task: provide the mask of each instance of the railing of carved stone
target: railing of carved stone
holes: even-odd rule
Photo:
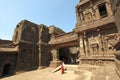
[[[56,39],[60,39],[69,37],[74,36],[76,35],[74,34],[76,33],[70,32],[68,33],[67,33],[60,35],[55,36]]]
[[[71,32],[69,33],[68,33],[56,36],[55,39],[54,39],[49,42],[50,44],[54,44],[67,43],[69,42],[78,40],[78,38],[77,34]]]
[[[14,48],[16,47],[12,44],[7,44],[3,43],[5,44],[0,44],[0,48]]]
[[[0,48],[15,48],[15,47],[12,41],[6,40],[0,40]]]

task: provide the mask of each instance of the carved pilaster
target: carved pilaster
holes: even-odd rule
[[[84,48],[84,41],[83,36],[79,35],[79,47],[80,57],[83,56],[85,56],[85,54],[84,51],[85,53]]]
[[[95,8],[96,12],[96,20],[101,18],[98,7],[96,5],[96,10]]]
[[[98,41],[99,49],[98,54],[99,56],[102,52],[102,51],[101,38],[100,29],[97,29],[98,35]]]
[[[84,44],[85,48],[84,46],[85,50],[85,55],[88,56],[88,51],[86,50],[88,50],[87,37],[86,32],[84,32]]]

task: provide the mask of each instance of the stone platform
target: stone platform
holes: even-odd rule
[[[106,63],[110,63],[114,62],[115,58],[115,56],[113,55],[93,55],[91,56],[83,56],[79,58],[80,64],[90,64],[95,65],[93,64],[98,65],[102,65]]]
[[[50,67],[56,67],[60,66],[63,62],[58,60],[59,61],[51,61],[50,63]]]

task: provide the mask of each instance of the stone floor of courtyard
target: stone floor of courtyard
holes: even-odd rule
[[[54,73],[50,72],[54,69],[52,68],[46,68],[44,69],[31,71],[23,73],[8,77],[2,78],[0,80],[119,80],[119,77],[117,75],[113,64],[109,64],[109,65],[100,66],[92,65],[81,65],[78,70],[78,65],[65,65],[65,66],[67,70],[66,69],[65,74],[61,74],[61,71],[60,70]]]

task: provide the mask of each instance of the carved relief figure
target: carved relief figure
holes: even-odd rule
[[[93,55],[99,54],[98,53],[98,46],[99,48],[97,40],[95,38],[94,39],[92,35],[90,42],[91,52]]]

